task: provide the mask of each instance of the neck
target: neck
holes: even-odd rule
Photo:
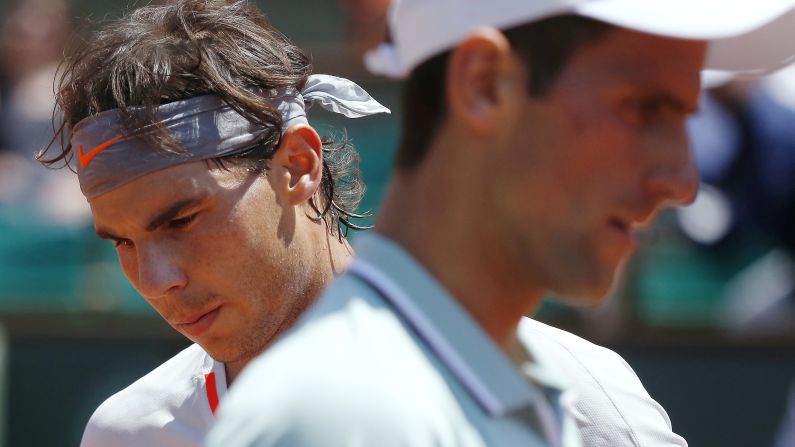
[[[470,185],[455,189],[455,180],[445,178],[444,172],[466,178],[456,169],[436,170],[433,175],[425,175],[421,172],[406,174],[398,173],[384,201],[376,227],[380,233],[398,243],[405,249],[437,279],[473,317],[493,340],[507,353],[515,342],[517,326],[522,317],[533,312],[542,300],[542,290],[527,286],[518,267],[501,247],[505,245],[504,236],[490,228],[489,219],[484,216]]]
[[[336,235],[332,235],[327,230],[325,223],[321,222],[316,225],[323,225],[323,232],[317,234],[320,240],[316,241],[316,246],[324,246],[326,253],[323,257],[317,260],[315,266],[318,270],[319,277],[317,290],[312,292],[315,296],[307,305],[311,305],[321,292],[322,288],[333,280],[347,269],[353,254],[353,250],[347,240],[343,237],[341,241]],[[226,376],[229,387],[242,370],[255,356],[225,363]],[[265,351],[283,332],[288,331],[301,316],[296,314],[292,319],[288,319],[261,352]]]
[[[245,366],[253,359],[250,358],[246,358],[248,359],[225,363],[226,379],[227,387],[231,386],[233,382]]]

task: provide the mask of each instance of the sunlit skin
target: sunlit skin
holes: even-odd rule
[[[268,346],[278,334],[287,329],[314,299],[325,284],[344,268],[350,254],[347,244],[328,234],[325,224],[311,221],[306,215],[313,215],[306,200],[316,190],[321,171],[317,169],[319,152],[302,143],[278,150],[267,171],[256,172],[241,166],[230,166],[225,170],[200,161],[175,166],[143,176],[91,201],[97,234],[115,243],[122,270],[134,287],[172,327],[203,347],[215,359],[225,363],[230,382],[249,360]],[[286,136],[287,143],[304,140]]]
[[[500,181],[491,183],[499,217],[494,221],[511,242],[503,247],[513,251],[513,261],[523,269],[517,274],[531,285],[567,297],[576,302],[599,300],[608,292],[619,266],[634,249],[633,227],[649,223],[657,210],[666,205],[690,202],[696,193],[698,176],[690,153],[685,119],[697,109],[704,44],[663,38],[618,29],[601,41],[577,53],[550,92],[540,100],[526,100],[517,114],[520,118],[508,146],[494,166],[504,166]]]
[[[399,173],[385,203],[377,229],[400,242],[438,278],[506,351],[515,343],[515,329],[521,317],[535,311],[545,293],[552,292],[574,303],[596,303],[610,290],[618,269],[635,248],[634,231],[648,224],[663,206],[692,201],[699,181],[689,148],[685,126],[686,117],[697,109],[705,43],[664,38],[617,28],[575,52],[550,89],[540,98],[527,94],[527,70],[500,32],[487,28],[475,32],[453,51],[448,67],[447,84],[448,116],[425,161],[416,171]],[[422,224],[432,221],[435,231]]]

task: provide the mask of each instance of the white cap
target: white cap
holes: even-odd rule
[[[490,26],[503,29],[563,14],[572,14],[591,18],[622,27],[652,34],[676,38],[709,41],[706,69],[737,72],[768,72],[789,64],[795,55],[795,0],[394,0],[390,10],[389,22],[393,43],[386,43],[366,55],[365,62],[371,72],[397,78],[404,77],[415,67],[426,60],[453,47],[480,26]]]

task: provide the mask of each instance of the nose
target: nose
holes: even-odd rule
[[[699,173],[692,155],[686,133],[683,138],[677,138],[677,143],[657,152],[658,156],[647,172],[644,188],[655,200],[673,205],[682,205],[692,203],[697,193],[699,182]]]
[[[137,270],[136,287],[141,294],[148,299],[155,299],[160,298],[175,290],[184,288],[188,282],[188,278],[184,270],[180,265],[180,261],[176,252],[163,246],[152,244],[142,244],[137,246]]]

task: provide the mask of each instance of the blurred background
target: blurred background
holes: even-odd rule
[[[643,238],[640,253],[629,265],[612,297],[600,308],[572,310],[546,303],[537,318],[619,351],[633,367],[653,397],[667,409],[675,429],[694,446],[795,446],[795,404],[788,410],[791,383],[795,380],[795,127],[795,71],[789,69],[763,81],[711,79],[699,113],[690,123],[696,159],[703,176],[702,191],[693,206],[667,213]],[[70,170],[48,171],[33,161],[34,153],[46,145],[52,136],[53,80],[65,42],[140,3],[117,0],[1,0],[0,5],[0,446],[77,446],[87,418],[102,400],[135,380],[188,344],[169,328],[129,286],[120,271],[112,244],[94,236],[87,205]],[[273,23],[312,55],[316,72],[350,77],[393,110],[392,116],[344,122],[322,115],[312,123],[324,134],[345,127],[362,155],[361,167],[368,190],[360,210],[376,212],[387,181],[398,132],[400,83],[369,77],[360,63],[362,52],[377,45],[385,36],[384,11],[388,0],[258,0]]]

